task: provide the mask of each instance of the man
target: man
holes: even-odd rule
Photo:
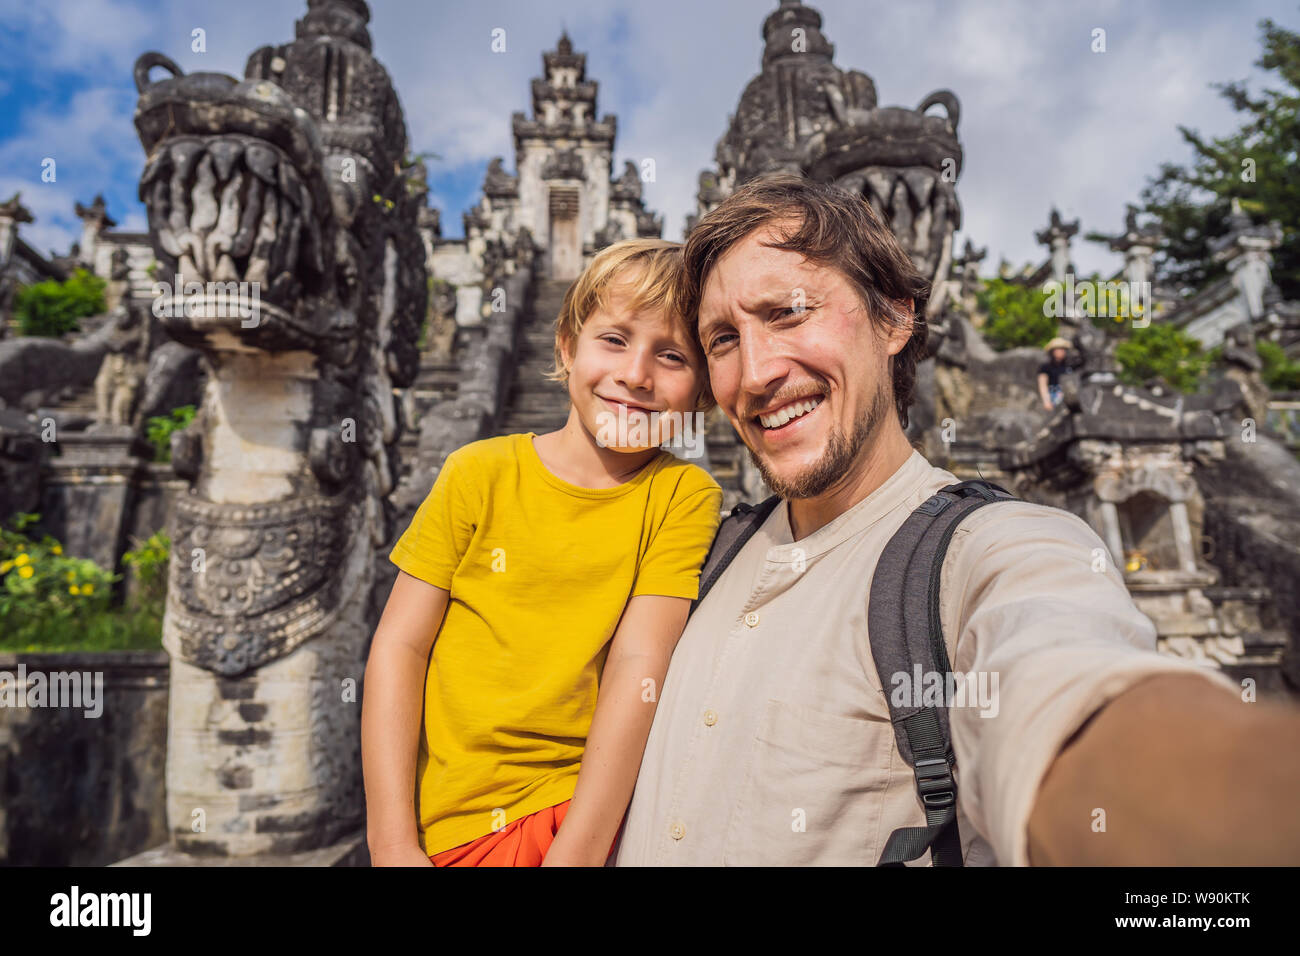
[[[1048,358],[1038,369],[1037,381],[1040,398],[1044,408],[1051,412],[1063,399],[1063,389],[1060,383],[1061,376],[1070,372],[1073,368],[1065,361],[1071,344],[1067,340],[1058,336],[1049,341],[1045,348]]]
[[[925,345],[926,284],[886,227],[863,201],[835,188],[782,175],[746,184],[700,222],[686,243],[687,273],[715,396],[780,501],[687,622],[665,680],[616,858],[617,865],[874,864],[894,828],[925,825],[912,771],[899,755],[887,708],[900,676],[877,674],[866,629],[868,586],[881,548],[916,506],[955,478],[914,452],[903,434],[918,359]],[[1243,703],[1237,686],[1221,674],[1154,653],[1155,629],[1135,608],[1099,537],[1078,516],[1025,502],[998,502],[975,511],[956,531],[941,576],[941,622],[954,672],[995,676],[996,699],[950,709],[959,791],[957,815],[965,864],[1150,863],[1293,863],[1300,859],[1300,825],[1292,797],[1300,783],[1297,714],[1271,705]]]

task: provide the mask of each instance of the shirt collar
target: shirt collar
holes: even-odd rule
[[[918,451],[913,450],[911,455],[886,481],[860,502],[810,535],[794,542],[789,517],[789,501],[783,499],[765,522],[759,532],[767,538],[767,560],[778,563],[788,563],[805,560],[832,550],[851,538],[863,532],[905,503],[930,476],[934,466]]]

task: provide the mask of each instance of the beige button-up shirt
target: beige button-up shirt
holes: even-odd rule
[[[912,773],[897,749],[886,695],[905,687],[891,675],[882,683],[872,659],[867,631],[869,585],[880,551],[913,509],[940,488],[959,480],[915,452],[880,488],[841,516],[796,543],[784,501],[771,513],[690,618],[668,669],[634,794],[618,843],[615,865],[874,865],[893,829],[926,824]],[[1217,671],[1155,653],[1155,629],[1135,607],[1100,538],[1082,519],[1061,509],[1020,502],[1000,502],[980,508],[964,520],[953,537],[941,576],[941,622],[954,672],[973,673],[964,705],[949,708],[957,767],[958,822],[966,865],[1027,864],[1027,825],[1041,779],[1061,747],[1093,712],[1142,678],[1165,672],[1194,673],[1236,692],[1239,687]],[[929,852],[912,865],[930,864]]]

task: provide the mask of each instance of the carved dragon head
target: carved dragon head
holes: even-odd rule
[[[292,44],[258,49],[249,59],[243,81],[215,72],[183,75],[174,62],[160,53],[146,53],[136,62],[135,77],[140,96],[134,121],[148,156],[139,186],[163,280],[201,283],[203,292],[183,296],[190,309],[165,309],[164,324],[174,337],[206,349],[225,347],[220,331],[234,334],[242,345],[267,349],[310,349],[338,366],[351,363],[389,295],[400,295],[408,307],[423,290],[418,244],[414,239],[416,209],[405,187],[405,129],[396,95],[386,72],[370,52],[366,5],[358,0],[312,0]],[[414,345],[417,310],[405,309],[392,317],[391,343],[397,377],[410,377],[416,364]],[[254,323],[231,300],[239,283],[257,284],[259,312]],[[404,268],[391,289],[381,282],[386,245],[396,245]],[[151,82],[154,67],[164,67],[172,76]],[[170,295],[181,299],[183,288],[171,288]]]

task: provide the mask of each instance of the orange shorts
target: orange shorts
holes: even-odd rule
[[[568,810],[571,800],[566,800],[558,805],[535,812],[510,823],[500,829],[465,844],[431,855],[430,860],[437,866],[475,866],[528,867],[540,866]]]

